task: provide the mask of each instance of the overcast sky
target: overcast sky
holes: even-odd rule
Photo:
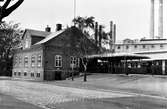
[[[117,26],[117,40],[120,40],[126,38],[132,38],[132,39],[145,37],[149,37],[149,33],[150,13],[150,0],[76,0],[77,2],[77,11],[76,15],[79,16],[94,16],[98,22],[106,26],[106,28],[109,28],[109,23],[111,20],[115,22]],[[40,30],[44,30],[44,29],[48,24],[51,28],[52,26],[52,31],[55,31],[56,25],[56,23],[62,23],[64,26],[73,24],[71,23],[71,19],[72,21],[74,15],[73,8],[73,1],[75,0],[25,0],[21,6],[14,12],[8,17],[4,20],[8,21],[12,21],[11,20],[17,23],[21,23],[21,26],[23,29],[28,28]],[[166,26],[167,22],[165,19],[167,19],[167,14],[166,10],[167,10],[166,0],[164,0],[164,34],[164,38],[167,38],[167,33],[165,30],[167,30]],[[158,7],[158,3],[157,1],[157,5]],[[157,35],[157,31],[156,29],[156,33]]]

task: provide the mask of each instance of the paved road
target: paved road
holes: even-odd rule
[[[111,98],[95,100],[91,100],[76,102],[71,102],[64,104],[60,104],[55,106],[56,109],[167,109],[167,101],[165,100],[159,99],[155,99],[147,97],[123,97],[119,98]]]
[[[0,109],[43,109],[41,108],[40,108],[34,105],[27,103],[24,102],[16,99],[13,97],[1,94],[0,95]]]
[[[121,92],[116,91],[114,92],[110,90],[96,90],[84,89],[68,87],[58,86],[55,84],[51,85],[50,82],[47,84],[45,84],[37,82],[15,81],[11,80],[0,80],[0,93],[1,93],[13,96],[17,99],[19,99],[17,103],[19,102],[19,100],[29,103],[35,105],[39,107],[42,107],[46,109],[167,109],[167,98],[159,97],[146,96],[138,94]],[[105,78],[99,78],[99,81],[95,81],[97,86],[101,80],[105,83],[112,83],[110,82],[103,81],[107,79]],[[129,77],[126,79],[121,77],[119,81],[125,81],[125,80],[129,82]],[[27,109],[35,109],[32,107],[26,106],[30,108]],[[16,104],[11,101],[11,105],[12,105]],[[7,107],[3,109],[11,109]],[[92,79],[93,83],[95,82]],[[27,108],[23,108],[21,109],[25,109]],[[74,84],[70,83],[71,85]],[[126,83],[128,82],[123,82]],[[86,86],[88,85],[87,83]]]
[[[95,99],[93,100],[108,98],[128,97],[133,96],[137,96],[134,94],[129,94],[110,92],[100,91],[84,89],[74,88],[57,86],[53,85],[46,84],[42,84],[37,82],[36,83],[23,81],[17,81],[5,80],[1,80],[0,83],[0,93],[4,93],[5,94],[10,95],[20,100],[33,104],[37,106],[46,108],[51,107],[54,105],[60,104],[60,103],[75,102],[82,101],[90,99]]]

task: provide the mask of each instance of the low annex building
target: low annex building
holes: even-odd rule
[[[83,47],[85,46],[86,52],[88,55],[97,53],[98,51],[98,47],[87,38],[80,30],[75,27],[71,27],[64,30],[60,30],[56,32],[50,33],[52,32],[38,31],[34,30],[26,29],[23,35],[23,39],[22,43],[23,47],[22,49],[17,50],[14,56],[12,75],[15,78],[19,78],[31,80],[50,80],[65,79],[72,71],[79,72],[80,64],[80,57],[84,55],[85,51],[83,51]],[[73,69],[70,67],[74,67]]]
[[[150,57],[150,59],[141,60],[139,63],[138,61],[131,63],[129,63],[129,67],[132,69],[137,69],[138,65],[140,67],[142,63],[145,66],[141,68],[143,69],[147,69],[145,71],[141,71],[143,72],[151,74],[161,74],[166,75],[167,73],[167,39],[148,39],[134,40],[126,39],[121,43],[117,43],[114,45],[116,54],[117,53],[132,53],[141,55]],[[142,73],[138,71],[140,70],[135,70],[135,73]]]

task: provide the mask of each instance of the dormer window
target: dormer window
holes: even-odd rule
[[[25,43],[25,48],[28,48],[29,42],[26,38]]]

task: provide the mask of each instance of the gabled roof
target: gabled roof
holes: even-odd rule
[[[52,33],[49,35],[44,39],[36,43],[35,45],[42,44],[49,41],[50,40],[54,38],[65,31],[66,30],[62,30]]]
[[[27,32],[32,36],[46,37],[47,36],[52,33],[50,32],[42,31],[30,29],[25,29],[25,31],[23,35],[23,38],[26,32]]]

